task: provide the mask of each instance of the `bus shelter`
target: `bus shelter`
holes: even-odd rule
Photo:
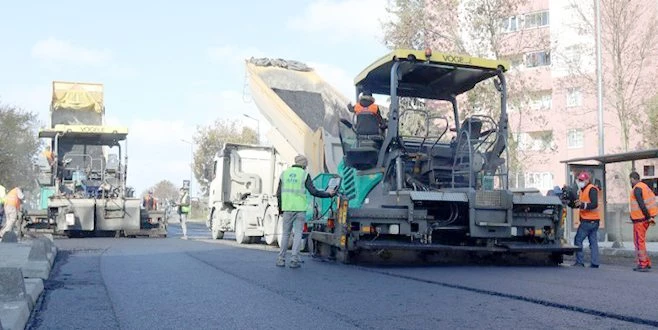
[[[589,172],[592,179],[592,183],[596,185],[600,188],[599,200],[603,207],[602,217],[599,232],[599,239],[608,237],[608,233],[615,233],[615,242],[621,242],[622,223],[620,214],[621,210],[615,210],[617,215],[616,222],[614,218],[605,220],[612,212],[608,214],[609,208],[607,201],[606,166],[614,163],[631,162],[632,171],[636,171],[635,162],[641,160],[655,159],[658,158],[658,149],[645,150],[578,158],[561,161],[565,166],[566,172],[567,186],[575,191],[578,189],[575,182],[577,176],[581,171],[585,171]],[[564,233],[566,239],[570,239],[573,232],[577,230],[579,222],[578,210],[568,208],[567,219]],[[655,175],[652,171],[638,171],[643,181],[650,177],[655,181]],[[655,190],[658,188],[656,181],[649,185]]]

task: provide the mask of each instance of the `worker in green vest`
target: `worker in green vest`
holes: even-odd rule
[[[282,239],[279,243],[280,251],[276,261],[276,266],[284,267],[290,234],[291,230],[294,234],[292,250],[292,256],[289,265],[290,268],[296,268],[300,267],[300,262],[299,253],[301,248],[302,232],[306,216],[306,211],[309,205],[307,198],[306,189],[313,196],[321,198],[329,198],[335,196],[336,192],[332,190],[328,191],[320,191],[316,189],[309,174],[306,171],[308,162],[305,156],[299,155],[295,157],[293,166],[287,169],[281,174],[276,194],[278,202],[279,214],[283,214]]]
[[[190,212],[190,199],[189,195],[188,190],[184,188],[180,188],[179,201],[176,203],[178,207],[179,222],[180,222],[183,234],[182,239],[187,239],[187,228],[186,223],[188,216]]]

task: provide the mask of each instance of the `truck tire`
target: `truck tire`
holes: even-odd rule
[[[238,210],[236,215],[235,226],[235,232],[236,242],[239,244],[247,244],[251,242],[250,238],[246,235],[245,230],[245,226],[243,217],[242,213]]]
[[[219,230],[220,229],[212,229],[211,233],[212,239],[222,239],[224,236],[224,232]]]
[[[282,238],[283,234],[283,218],[279,217],[277,221],[276,228],[276,235],[275,235],[277,239],[277,246],[281,247]],[[292,232],[289,237],[287,250],[292,248],[293,239]]]
[[[214,213],[215,209],[213,208],[210,215],[209,220],[208,219],[209,223],[208,225],[211,233],[211,238],[214,239],[222,239],[224,236],[224,232],[219,229],[219,227],[218,220],[214,219]]]
[[[265,241],[267,245],[273,245],[277,243],[277,237],[276,232],[278,216],[275,212],[271,206],[265,211],[264,222],[264,233]]]

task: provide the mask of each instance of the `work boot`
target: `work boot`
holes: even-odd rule
[[[278,267],[285,267],[285,259],[283,258],[277,258],[276,265]]]
[[[590,268],[599,268],[599,265],[593,264],[592,265],[591,263]]]
[[[575,262],[576,263],[572,264],[572,267],[584,267],[584,264],[583,263]]]
[[[294,258],[290,261],[289,266],[291,268],[298,268],[300,267],[300,263],[299,259]]]
[[[637,266],[633,268],[633,271],[642,272],[648,272],[650,271],[649,267],[645,267]]]

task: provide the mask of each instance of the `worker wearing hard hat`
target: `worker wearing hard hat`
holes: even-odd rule
[[[6,220],[4,225],[0,231],[0,238],[4,236],[4,234],[14,229],[14,227],[18,221],[18,216],[21,204],[25,197],[24,196],[22,191],[18,186],[7,193],[4,200],[4,208],[5,216]]]
[[[646,272],[651,269],[651,262],[646,250],[646,233],[650,225],[655,225],[654,219],[658,212],[658,205],[656,201],[656,196],[648,185],[641,181],[638,173],[634,171],[630,173],[629,177],[632,188],[630,194],[629,202],[630,212],[630,217],[633,224],[633,234],[636,253],[636,260],[637,264],[633,271]]]
[[[577,178],[577,184],[580,190],[579,199],[575,201],[571,206],[579,209],[579,213],[580,223],[574,241],[574,245],[582,248],[584,239],[587,237],[590,245],[591,253],[591,268],[599,268],[598,232],[601,216],[601,210],[598,199],[599,188],[591,183],[591,177],[588,172],[582,171]],[[584,266],[582,250],[576,253],[576,261],[573,266]]]
[[[354,111],[353,112],[357,115],[364,113],[368,113],[376,116],[380,126],[383,129],[385,125],[379,107],[375,102],[375,100],[371,93],[366,91],[362,93],[359,97],[358,103],[349,109]]]
[[[337,193],[334,191],[320,191],[315,188],[309,175],[306,171],[308,161],[304,155],[297,155],[294,160],[295,164],[291,167],[285,170],[281,175],[276,194],[278,203],[279,213],[283,214],[282,239],[279,243],[280,250],[275,266],[284,267],[287,252],[290,233],[292,231],[294,236],[293,240],[292,253],[289,265],[290,268],[296,268],[300,267],[300,261],[299,254],[301,247],[303,225],[305,221],[308,204],[306,192],[308,190],[312,196],[323,198],[328,198],[332,197]]]

